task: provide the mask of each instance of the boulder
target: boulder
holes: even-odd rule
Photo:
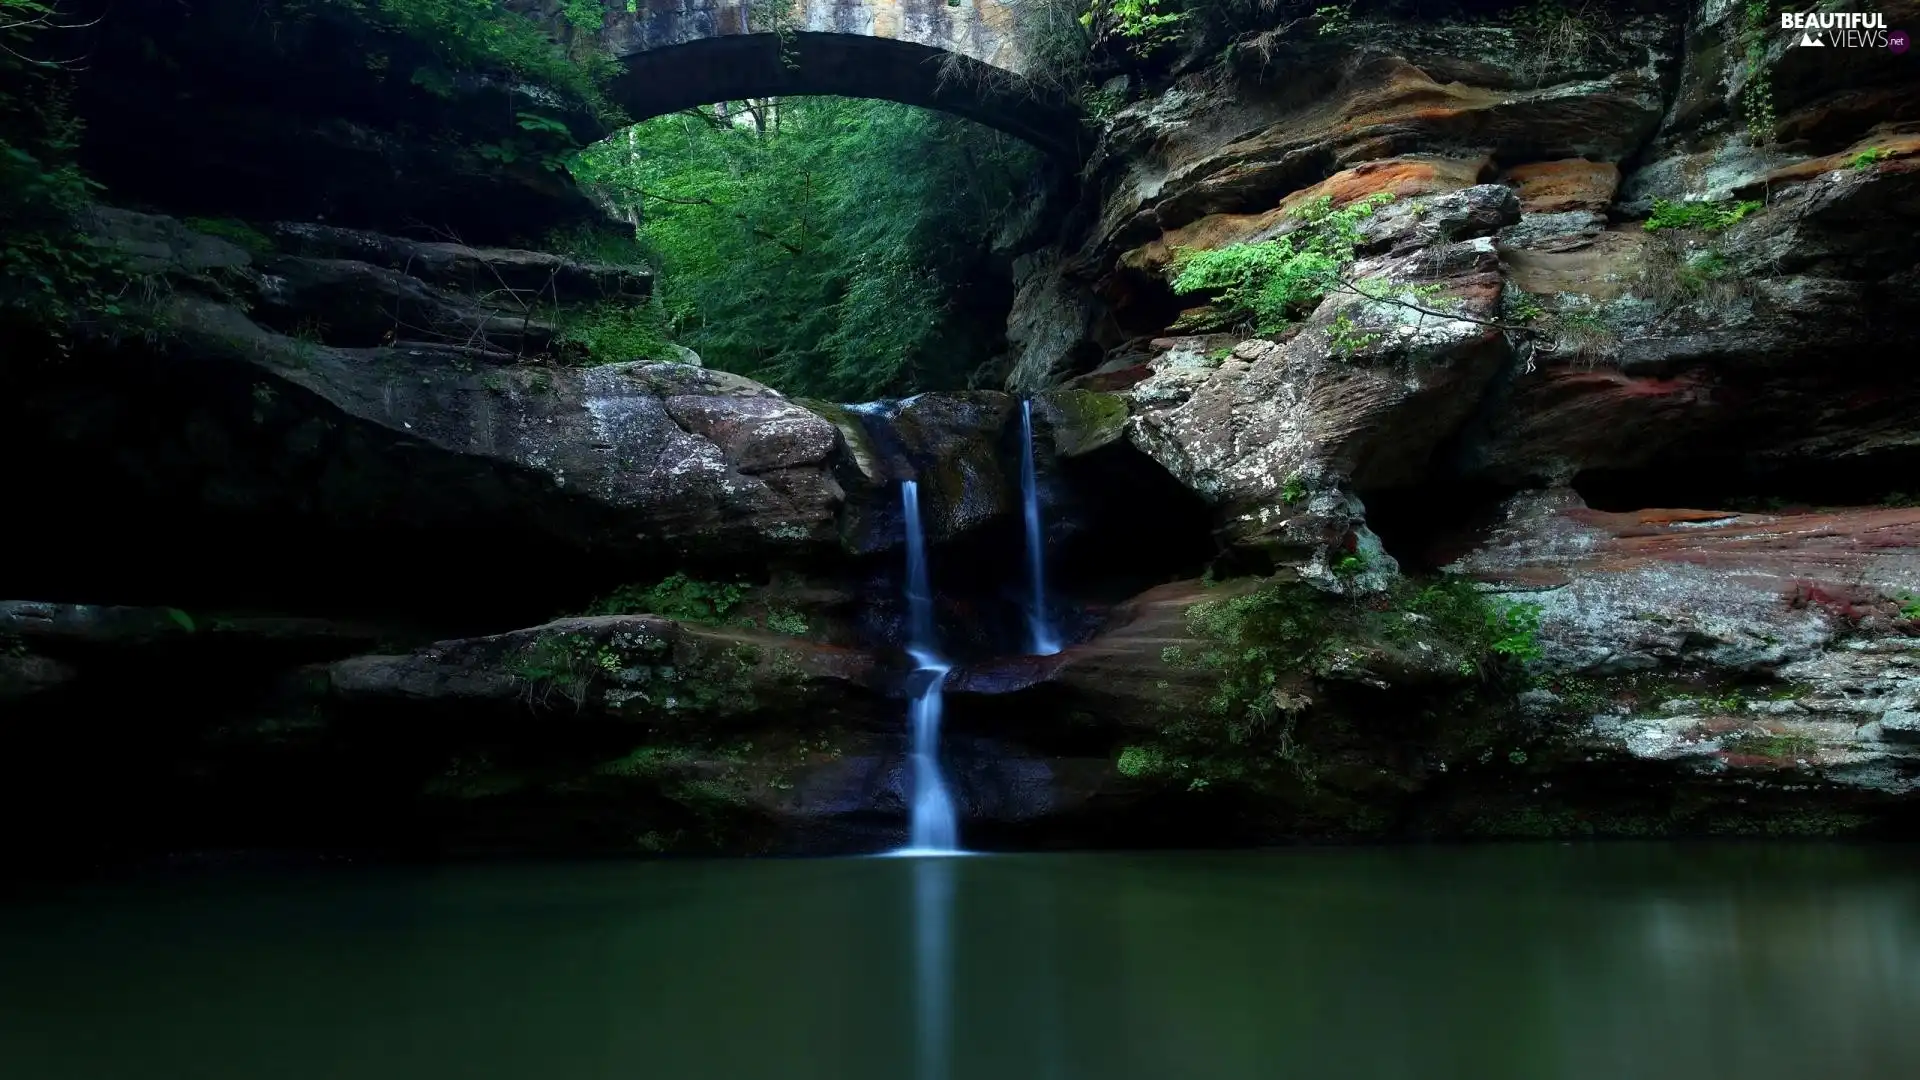
[[[1308,491],[1334,488],[1363,491],[1414,485],[1433,467],[1436,450],[1470,414],[1483,389],[1508,360],[1507,341],[1496,327],[1502,279],[1490,234],[1519,216],[1513,193],[1503,186],[1488,185],[1410,201],[1381,222],[1369,222],[1366,244],[1382,254],[1356,262],[1346,275],[1356,286],[1331,294],[1302,326],[1279,341],[1256,339],[1240,343],[1224,361],[1192,360],[1176,348],[1151,365],[1153,375],[1122,392],[1133,415],[1127,430],[1135,445],[1220,509],[1229,540],[1252,546],[1300,546],[1285,536],[1306,534],[1322,563],[1328,561],[1320,525],[1333,505],[1309,516]]]
[[[1920,790],[1920,755],[1901,745],[1900,726],[1920,683],[1920,628],[1900,610],[1906,598],[1920,594],[1920,510],[1869,508],[1776,516],[1676,509],[1607,514],[1589,509],[1568,492],[1516,498],[1487,540],[1453,566],[1539,606],[1540,655],[1534,673],[1563,692],[1543,709],[1568,716],[1559,737],[1581,752],[1674,762],[1729,783],[1768,782],[1898,796]]]
[[[417,447],[444,455],[450,467],[483,472],[502,467],[538,481],[520,488],[537,501],[585,503],[593,512],[537,513],[538,524],[579,541],[683,553],[697,546],[706,554],[806,552],[833,545],[837,509],[845,496],[831,472],[839,435],[832,425],[766,387],[724,372],[644,361],[579,369],[521,365],[482,370],[442,360],[429,350],[400,347],[354,349],[312,345],[263,330],[230,307],[180,296],[167,308],[184,359],[203,364],[242,364],[312,398],[324,411],[359,423],[396,448]]]

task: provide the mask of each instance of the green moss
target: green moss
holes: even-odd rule
[[[1656,199],[1654,205],[1654,212],[1644,224],[1645,231],[1656,231],[1674,229],[1695,229],[1705,231],[1724,230],[1765,206],[1759,201],[1673,201]]]
[[[1041,399],[1051,422],[1053,448],[1057,454],[1067,457],[1077,456],[1110,444],[1123,436],[1130,413],[1125,399],[1115,394],[1083,390],[1064,390],[1047,393]]]
[[[842,440],[861,475],[876,480],[882,476],[881,457],[867,430],[853,411],[839,404],[811,398],[797,398],[794,402],[833,424],[839,431]]]
[[[637,303],[608,303],[582,310],[564,311],[557,315],[558,338],[570,357],[587,366],[643,360],[662,360],[674,355],[667,338],[662,317],[656,305],[649,301]]]
[[[277,247],[272,239],[246,223],[236,219],[187,218],[182,222],[186,227],[196,232],[228,241],[254,254],[271,254]]]
[[[1819,743],[1808,736],[1757,730],[1738,733],[1724,740],[1723,744],[1729,751],[1787,761],[1792,761],[1808,757],[1817,752]]]

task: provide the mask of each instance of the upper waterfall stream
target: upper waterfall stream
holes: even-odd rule
[[[1034,452],[1031,400],[1023,400],[1021,405],[1022,423],[1022,455],[1021,478],[1029,584],[1028,619],[1031,652],[1035,655],[1051,655],[1060,651],[1061,643],[1050,616],[1045,583],[1044,533],[1040,512]]]
[[[939,738],[943,704],[942,689],[950,666],[939,652],[933,617],[932,596],[916,481],[902,482],[902,496],[908,566],[906,593],[909,616],[908,650],[916,662],[916,685],[909,708],[912,791],[909,844],[902,854],[949,854],[959,850],[955,810],[939,759]]]

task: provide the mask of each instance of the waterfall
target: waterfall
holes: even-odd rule
[[[931,591],[924,536],[915,481],[902,482],[908,568],[906,592],[909,615],[908,651],[916,662],[916,678],[921,681],[909,704],[912,775],[910,841],[905,854],[950,854],[958,851],[955,811],[939,762],[939,731],[942,714],[942,688],[949,666],[936,650]]]
[[[1034,453],[1030,400],[1022,400],[1022,463],[1021,476],[1030,595],[1028,601],[1028,618],[1031,654],[1050,655],[1060,652],[1061,644],[1048,616],[1044,574],[1043,532],[1041,523]]]

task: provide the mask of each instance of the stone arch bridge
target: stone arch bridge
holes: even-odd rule
[[[598,34],[601,42],[625,67],[613,88],[614,97],[636,121],[722,100],[798,95],[833,95],[887,99],[957,114],[1020,137],[1049,152],[1079,159],[1085,139],[1077,112],[1027,78],[1029,63],[1015,30],[1021,4],[1040,0],[631,0],[601,0],[607,14]],[[551,11],[559,6],[548,0],[539,6]]]

